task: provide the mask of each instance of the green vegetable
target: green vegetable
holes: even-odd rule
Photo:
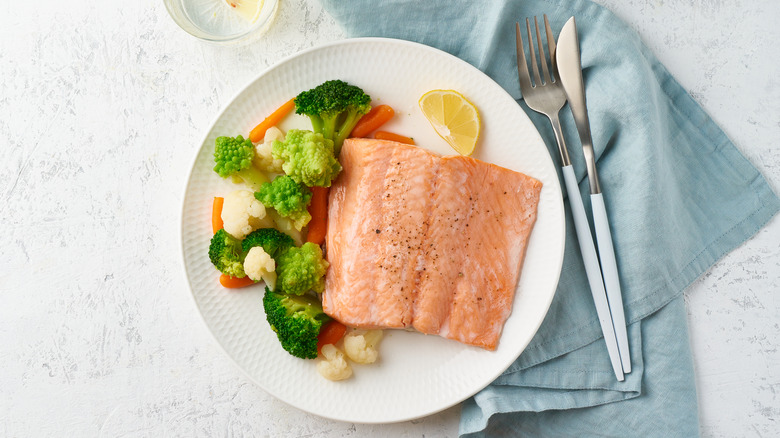
[[[253,189],[253,191],[257,191],[263,184],[269,181],[268,177],[261,171],[253,165],[253,159],[255,155],[255,149],[251,141],[240,136],[234,137],[221,136],[216,139],[214,157],[215,164],[214,171],[224,178],[230,177],[239,178]]]
[[[307,115],[311,120],[314,131],[333,141],[335,150],[335,155],[338,156],[343,142],[348,136],[360,118],[371,110],[371,98],[360,88],[340,80],[329,80],[310,90],[302,92],[295,98],[296,114]]]
[[[301,295],[311,290],[320,293],[324,291],[325,280],[324,276],[329,266],[328,262],[323,258],[320,246],[308,241],[300,247],[293,247],[283,252],[276,258],[277,264],[276,270],[277,274],[277,282],[275,291],[295,295]]]
[[[212,237],[209,248],[209,258],[213,265],[222,273],[233,277],[242,278],[246,275],[243,268],[243,260],[244,254],[242,250],[242,242],[229,234],[222,228]]]
[[[242,242],[242,251],[247,254],[252,247],[259,246],[270,256],[275,259],[282,253],[295,246],[294,240],[286,234],[274,228],[261,228],[250,233]]]
[[[296,357],[304,359],[313,359],[317,357],[317,338],[324,322],[330,321],[329,317],[325,314],[319,301],[309,296],[292,296],[274,292],[266,287],[263,304],[267,320],[277,336],[284,350]]]
[[[332,141],[324,138],[322,134],[304,130],[291,129],[287,133],[284,141],[274,141],[272,151],[273,158],[284,160],[283,167],[284,172],[296,182],[304,184],[309,187],[316,186],[329,187],[342,168],[334,154]]]
[[[282,175],[277,177],[270,183],[265,183],[258,192],[254,194],[255,198],[268,207],[274,208],[279,214],[292,220],[296,229],[300,230],[311,220],[311,216],[307,209],[312,197],[312,191],[305,185],[297,182],[287,175]]]

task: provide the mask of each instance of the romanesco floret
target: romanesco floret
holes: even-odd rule
[[[243,253],[240,240],[232,236],[223,229],[220,229],[211,239],[209,247],[209,258],[213,265],[222,273],[234,277],[241,278],[245,277],[245,272],[243,266]]]
[[[258,228],[273,227],[274,221],[266,215],[266,210],[262,203],[255,198],[253,192],[246,190],[236,190],[224,197],[223,206],[221,214],[224,228],[229,234],[238,239],[242,239],[247,235]]]
[[[273,145],[272,154],[274,158],[284,160],[283,168],[284,172],[297,182],[302,183],[310,187],[315,186],[329,187],[342,168],[340,164],[334,155],[333,141],[325,138],[321,134],[306,130],[291,129],[287,133],[284,141],[275,141]]]
[[[275,285],[277,277],[275,270],[275,262],[273,258],[263,250],[262,246],[254,246],[246,253],[243,264],[243,268],[246,276],[257,282],[262,280],[271,290],[275,289]]]
[[[283,173],[283,160],[273,158],[272,153],[273,141],[283,141],[285,137],[281,130],[276,127],[271,127],[266,132],[263,141],[255,146],[255,156],[253,162],[257,168],[268,173],[275,173],[279,174]]]
[[[308,242],[299,247],[293,247],[282,253],[277,258],[277,291],[289,294],[301,295],[311,290],[319,293],[323,292],[325,283],[324,276],[330,264],[323,258],[321,246]]]
[[[263,248],[264,252],[274,259],[280,254],[295,245],[294,239],[282,232],[274,228],[263,228],[250,232],[242,242],[242,248],[245,253],[249,252],[252,248],[258,246]]]
[[[317,338],[324,323],[331,319],[323,311],[320,301],[310,296],[292,296],[272,291],[267,287],[263,299],[263,305],[268,323],[276,334],[284,350],[296,357],[307,359],[313,359],[317,357]]]
[[[318,361],[316,368],[320,375],[329,380],[335,381],[344,380],[352,376],[352,369],[345,359],[343,354],[338,348],[331,344],[327,344],[322,347],[323,360]]]
[[[305,185],[297,182],[287,175],[282,175],[277,177],[270,183],[263,184],[259,191],[254,194],[256,199],[263,203],[264,207],[272,207],[282,216],[287,217],[293,221],[294,227],[298,230],[300,230],[311,221],[311,216],[307,209],[307,207],[311,200],[312,194],[311,190]]]
[[[253,160],[255,153],[255,149],[251,141],[240,136],[234,137],[221,136],[216,139],[215,144],[214,158],[215,164],[214,171],[224,178],[230,177],[239,178],[248,185],[255,191],[264,183],[269,181],[267,176],[253,165]]]

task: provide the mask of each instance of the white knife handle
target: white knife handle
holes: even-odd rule
[[[625,373],[631,373],[631,362],[620,282],[609,224],[602,192],[597,194],[591,194],[592,211],[602,271],[609,305],[611,312],[623,369]]]
[[[589,224],[572,165],[562,167],[566,188],[574,221],[575,228],[586,273],[611,362],[614,371],[618,381],[624,381],[624,376],[615,333],[602,277],[599,263]]]

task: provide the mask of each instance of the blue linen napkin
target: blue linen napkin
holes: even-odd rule
[[[534,339],[514,364],[493,383],[463,404],[460,431],[462,435],[522,436],[694,436],[698,434],[696,394],[682,291],[721,257],[758,231],[780,208],[780,201],[757,171],[646,48],[637,35],[609,11],[586,0],[425,1],[393,0],[380,2],[320,0],[350,37],[377,36],[410,40],[436,47],[464,59],[493,78],[522,105],[557,160],[557,147],[547,118],[528,109],[521,99],[516,70],[514,23],[525,18],[547,14],[556,35],[567,19],[576,15],[593,139],[620,272],[631,347],[633,369],[624,382],[617,382],[611,369],[567,207],[567,234],[563,270],[551,309]],[[585,166],[572,116],[566,106],[561,114],[566,138],[587,210],[589,201]]]

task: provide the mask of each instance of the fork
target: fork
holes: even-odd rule
[[[519,23],[516,23],[517,64],[520,86],[523,98],[530,109],[549,117],[558,146],[561,159],[562,171],[574,221],[576,233],[588,281],[614,373],[619,381],[625,380],[619,352],[617,340],[603,280],[599,261],[587,216],[562,132],[558,114],[567,100],[557,69],[555,54],[556,45],[547,16],[543,15],[548,51],[548,55],[545,54],[537,18],[534,16],[534,23],[538,58],[534,47],[530,21],[526,17],[526,27],[531,69],[533,73],[533,82],[528,67]],[[549,68],[546,56],[551,60]]]

